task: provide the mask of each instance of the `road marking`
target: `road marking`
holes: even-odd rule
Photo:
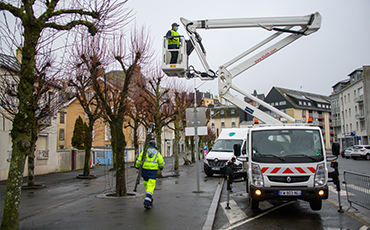
[[[369,228],[369,227],[365,225],[363,226],[358,230],[368,230]]]
[[[233,224],[248,217],[239,207],[236,202],[232,199],[229,201],[229,205],[230,209],[226,209],[227,205],[227,202],[224,202],[220,203],[220,204],[224,211],[231,225],[232,224]]]
[[[279,206],[277,206],[267,211],[256,216],[245,220],[234,225],[227,228],[227,230],[230,230],[240,226],[254,220],[272,212],[278,209],[291,204],[297,201],[291,201],[286,203],[285,203]]]
[[[337,194],[338,193],[335,187],[330,185],[329,188],[329,190]],[[341,189],[340,194],[340,196],[347,196],[347,195],[346,191]],[[348,193],[349,196],[353,196],[355,194],[351,193]]]
[[[271,202],[265,201],[261,201],[263,202],[259,202],[259,209],[263,211],[264,211],[273,207],[275,206],[270,203]]]

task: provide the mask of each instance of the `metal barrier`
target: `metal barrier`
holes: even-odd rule
[[[347,198],[347,199],[350,204],[349,210],[352,207],[356,209],[357,210],[356,208],[352,206],[352,202],[360,206],[370,210],[370,176],[352,172],[344,171],[344,183],[346,188]]]

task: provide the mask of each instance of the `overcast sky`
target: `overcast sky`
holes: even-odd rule
[[[320,13],[322,17],[321,29],[315,33],[309,36],[302,37],[265,60],[233,79],[233,83],[251,94],[255,90],[260,93],[267,95],[271,88],[275,86],[325,95],[330,95],[332,91],[331,87],[339,81],[347,78],[352,71],[365,65],[370,65],[370,32],[369,28],[370,18],[370,0],[356,0],[352,1],[342,0],[312,0],[308,1],[288,0],[261,0],[257,1],[243,0],[188,0],[184,1],[152,0],[131,0],[125,5],[134,11],[137,24],[144,24],[150,28],[153,43],[153,47],[156,51],[159,59],[162,52],[161,48],[163,36],[170,29],[173,22],[180,23],[179,34],[186,35],[184,28],[180,22],[180,17],[192,20],[238,18],[296,16],[309,15],[316,12]],[[256,44],[273,33],[259,28],[198,30],[203,39],[203,43],[207,52],[207,59],[211,68],[216,71],[218,67]],[[208,81],[199,88],[202,91],[211,91],[214,95],[218,95],[217,80]],[[204,71],[195,52],[190,57],[189,63],[198,69]],[[187,80],[188,84],[194,85],[194,80]],[[203,83],[198,79],[197,86]]]

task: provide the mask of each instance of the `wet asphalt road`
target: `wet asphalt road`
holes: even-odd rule
[[[180,157],[180,176],[175,176],[172,169],[173,158],[166,158],[166,166],[163,174],[165,178],[158,180],[154,196],[154,207],[150,210],[145,210],[142,205],[144,192],[143,185],[139,185],[137,195],[126,198],[108,198],[104,194],[113,192],[115,187],[114,171],[109,171],[110,166],[95,166],[90,173],[97,175],[97,179],[87,180],[75,179],[76,175],[81,174],[82,170],[76,171],[36,176],[36,182],[45,184],[46,188],[37,190],[22,190],[22,196],[20,218],[20,229],[161,229],[193,229],[202,229],[206,220],[216,190],[222,177],[205,177],[200,163],[200,189],[203,193],[194,193],[197,189],[195,164],[188,166],[183,166]],[[251,211],[249,202],[245,193],[245,185],[241,183],[235,183],[229,201],[231,210],[225,210],[227,198],[226,184],[223,188],[214,224],[213,229],[355,229],[367,230],[369,225],[356,215],[355,209],[345,213],[338,213],[336,204],[337,196],[333,188],[330,193],[328,202],[323,202],[323,210],[316,212],[311,210],[308,203],[301,201],[289,203],[269,201],[261,202],[259,211]],[[353,168],[364,173],[368,170],[368,162],[363,161],[353,162],[348,159],[339,159],[339,163],[343,166],[341,171]],[[136,170],[128,164],[126,174],[128,192],[132,193],[136,177]],[[5,180],[0,185],[0,206],[3,207],[5,188]],[[343,204],[349,206],[345,201],[345,192],[342,197]],[[368,216],[367,210],[360,210]],[[2,207],[0,213],[2,217]]]
[[[85,180],[75,179],[76,175],[81,174],[81,170],[77,171],[36,176],[36,182],[45,184],[46,188],[37,190],[23,190],[22,195],[20,217],[20,229],[87,229],[91,230],[108,229],[202,229],[217,186],[220,182],[220,178],[206,178],[202,173],[200,179],[200,189],[203,193],[194,193],[197,189],[195,164],[188,166],[180,165],[179,176],[174,178],[172,170],[173,159],[167,157],[165,169],[163,173],[164,178],[157,181],[157,185],[154,195],[154,207],[150,210],[145,210],[143,206],[144,190],[142,183],[138,187],[138,194],[125,198],[108,198],[102,194],[111,192],[115,189],[114,172],[108,171],[110,166],[95,166],[90,173],[97,175],[97,179]],[[136,177],[136,169],[127,166],[126,176],[128,192],[132,193]],[[0,206],[3,207],[5,188],[5,182],[0,182]]]

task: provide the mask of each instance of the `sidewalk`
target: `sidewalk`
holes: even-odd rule
[[[115,182],[114,171],[109,171],[110,166],[96,166],[91,169],[91,174],[97,175],[97,179],[75,179],[77,174],[81,174],[83,170],[36,176],[36,182],[45,184],[46,188],[37,190],[23,190],[22,194],[20,218],[20,229],[87,229],[91,230],[100,229],[190,229],[202,229],[206,222],[210,223],[210,216],[217,211],[209,209],[218,207],[211,204],[215,197],[215,192],[220,186],[221,177],[207,178],[202,171],[202,165],[199,164],[199,179],[201,193],[197,193],[196,164],[185,166],[180,156],[179,169],[179,176],[175,176],[173,169],[173,157],[165,158],[166,164],[163,173],[164,178],[158,179],[156,189],[154,193],[154,200],[153,209],[145,210],[143,206],[144,190],[142,183],[138,186],[138,191],[135,196],[123,198],[108,197],[103,194],[114,192]],[[129,167],[133,164],[129,162],[126,166],[126,180],[128,193],[133,193],[136,177],[136,169]],[[0,204],[3,208],[6,181],[2,181],[0,185]],[[212,225],[203,229],[212,229]],[[3,211],[1,207],[1,216]]]

